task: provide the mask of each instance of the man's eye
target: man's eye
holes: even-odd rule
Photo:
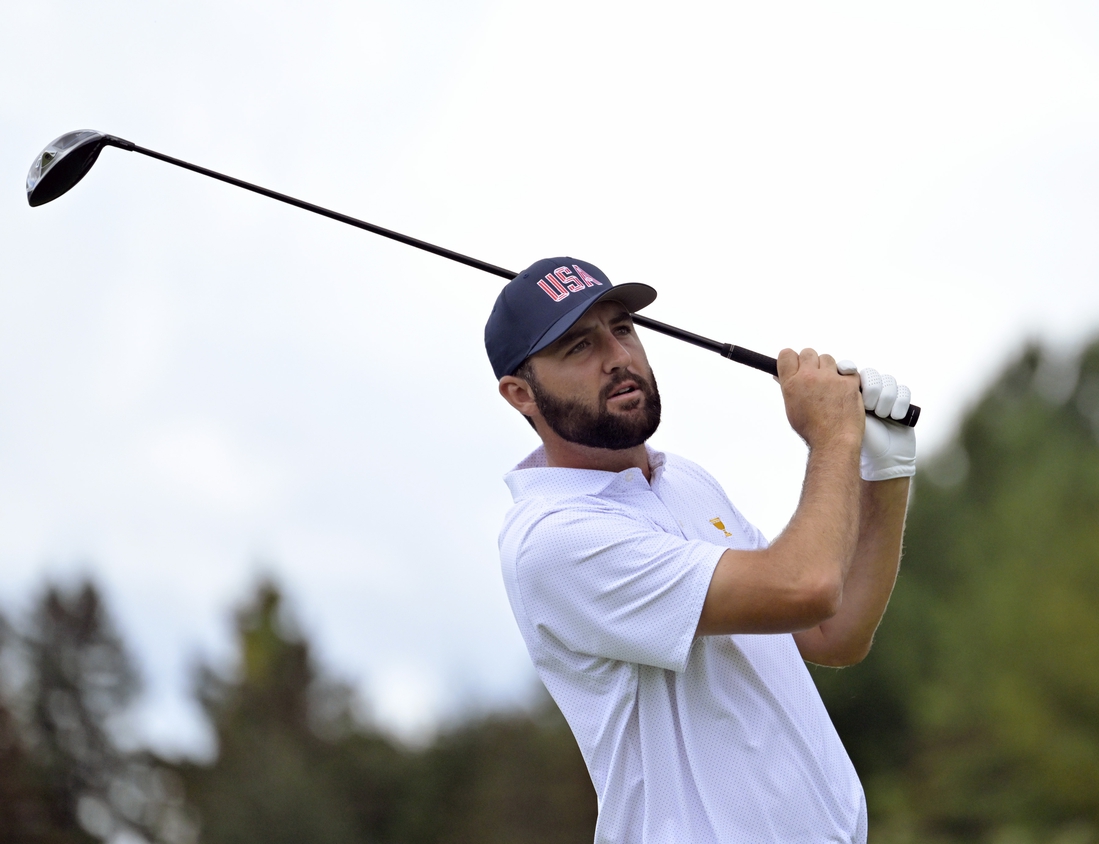
[[[583,349],[588,345],[588,341],[585,340],[578,343],[569,349],[567,353],[570,355]]]

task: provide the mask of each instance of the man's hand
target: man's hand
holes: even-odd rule
[[[812,349],[804,349],[799,355],[790,349],[784,349],[778,356],[778,380],[782,390],[788,418],[792,427],[813,450],[835,440],[853,442],[855,448],[861,440],[865,414],[858,393],[859,382],[851,376],[855,372],[843,373],[830,355],[819,355]]]
[[[860,474],[865,481],[878,481],[915,475],[915,429],[890,421],[903,418],[910,406],[911,394],[908,387],[897,383],[893,376],[880,374],[870,367],[859,371],[852,361],[844,360],[837,364],[838,373],[845,375],[859,372],[864,406],[868,412],[860,459]]]

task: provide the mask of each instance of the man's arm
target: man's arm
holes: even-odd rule
[[[851,568],[844,584],[843,599],[835,616],[821,623],[818,627],[794,635],[803,658],[814,663],[836,667],[855,664],[867,655],[891,594],[898,571],[911,476],[915,473],[915,436],[912,429],[886,420],[902,418],[908,408],[911,395],[907,387],[871,368],[859,372],[864,404],[868,413],[860,457],[860,474],[863,480],[860,509],[859,538]],[[838,363],[840,372],[852,373],[859,370],[849,360]]]
[[[810,452],[802,498],[789,525],[769,548],[757,551],[726,551],[715,570],[698,625],[697,635],[791,632],[804,659],[826,665],[847,665],[860,661],[867,653],[896,581],[911,474],[914,470],[915,441],[911,429],[864,416],[859,459],[852,461],[844,445],[847,439],[841,424],[839,438],[820,437],[816,418],[827,405],[819,396],[807,402],[796,379],[789,378],[790,363],[784,372],[780,354],[780,378],[791,424],[809,446]],[[886,418],[894,407],[900,415],[907,410],[908,394],[890,377],[881,378],[874,370],[864,370],[861,376],[864,407]],[[845,361],[839,365],[842,374],[854,374],[855,366]],[[831,424],[843,423],[846,418],[834,417]]]
[[[856,664],[869,652],[876,629],[884,613],[897,576],[910,483],[908,477],[875,482],[862,481],[858,540],[853,560],[843,587],[841,604],[835,615],[813,628],[793,634],[802,658],[814,663],[836,667]]]

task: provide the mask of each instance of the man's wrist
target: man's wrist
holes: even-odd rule
[[[860,445],[858,440],[845,437],[837,437],[815,446],[810,446],[807,465],[815,470],[858,475],[860,464]]]
[[[841,460],[851,457],[857,460],[862,448],[862,437],[856,432],[851,431],[847,432],[837,432],[825,439],[809,445],[810,454],[834,456]]]

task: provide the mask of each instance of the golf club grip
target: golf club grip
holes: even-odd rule
[[[763,371],[777,377],[777,359],[740,347],[730,344],[725,344],[725,348],[721,352],[722,356],[734,361]],[[920,406],[910,405],[906,415],[901,419],[895,421],[902,425],[910,427],[915,427],[921,411]]]
[[[721,352],[722,356],[734,361],[757,369],[777,377],[777,359],[761,354],[745,348],[730,344],[725,344]]]
[[[745,348],[726,343],[721,343],[635,313],[632,320],[637,324],[664,334],[716,352],[724,357],[767,373],[777,378],[777,360],[773,358]],[[921,407],[911,404],[904,418],[897,420],[892,420],[908,427],[915,427],[921,412]]]

